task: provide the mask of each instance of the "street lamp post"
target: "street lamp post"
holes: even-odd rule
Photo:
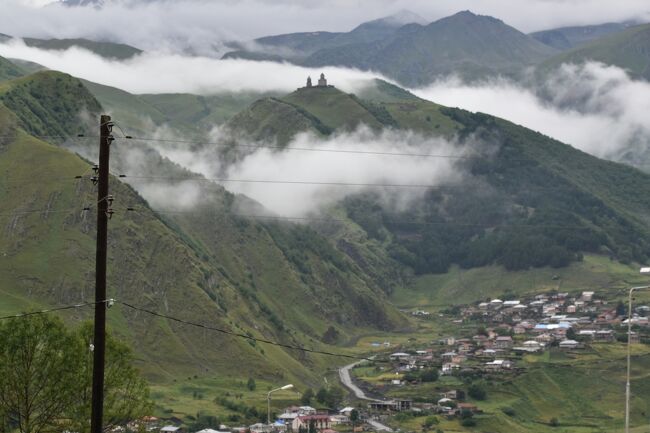
[[[279,388],[273,389],[267,393],[267,425],[270,425],[270,410],[271,394],[274,392],[288,389],[293,388],[293,384],[289,384]]]
[[[626,386],[625,418],[625,433],[629,433],[630,402],[630,397],[631,391],[630,387],[631,365],[631,335],[632,311],[633,293],[636,291],[650,289],[650,286],[642,286],[638,287],[634,287],[629,290],[628,309],[628,330],[627,353],[627,363]],[[639,270],[643,274],[650,274],[650,267],[646,267]]]

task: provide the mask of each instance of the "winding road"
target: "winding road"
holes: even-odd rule
[[[359,399],[370,401],[383,401],[368,397],[363,390],[354,384],[350,373],[351,369],[364,361],[359,361],[340,368],[339,373],[340,380],[342,384],[353,392],[355,396]],[[377,431],[393,432],[393,429],[373,419],[370,418],[366,421]]]

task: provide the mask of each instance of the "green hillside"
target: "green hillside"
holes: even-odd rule
[[[582,45],[611,34],[623,31],[633,25],[626,23],[603,23],[605,24],[593,25],[565,27],[535,32],[530,34],[530,36],[543,43],[559,50],[567,50]]]
[[[116,213],[110,223],[109,294],[117,299],[180,318],[286,344],[354,353],[364,350],[355,344],[359,338],[380,335],[407,341],[413,335],[429,340],[447,327],[415,329],[394,305],[406,308],[439,307],[507,293],[519,294],[560,288],[616,290],[637,279],[634,262],[646,262],[650,254],[650,198],[638,192],[650,190],[650,176],[620,164],[603,161],[537,133],[492,116],[444,107],[418,98],[400,88],[377,79],[352,96],[333,87],[301,89],[288,95],[257,100],[226,123],[235,145],[241,136],[287,144],[298,132],[309,131],[324,136],[365,124],[376,130],[413,131],[425,137],[447,138],[458,149],[469,149],[468,156],[453,163],[464,180],[428,191],[401,211],[386,205],[388,194],[368,192],[350,196],[328,209],[330,216],[306,225],[240,217],[243,210],[265,213],[261,206],[209,182],[195,183],[201,202],[188,209],[176,202],[188,184],[180,180],[131,179],[132,187],[112,178]],[[116,108],[114,114],[135,123],[142,110],[163,124],[177,111],[179,124],[192,125],[198,99],[188,95],[136,96],[110,88],[83,83],[65,74],[41,72],[0,84],[0,227],[0,314],[85,301],[93,297],[95,190],[90,182],[73,178],[89,171],[89,162],[60,146],[43,142],[33,135],[74,135],[96,129],[96,122],[84,123],[104,109],[93,93]],[[135,348],[139,365],[151,381],[158,414],[189,420],[202,410],[228,415],[234,412],[211,401],[218,395],[241,393],[246,404],[258,404],[263,396],[244,389],[246,378],[254,376],[264,388],[282,382],[317,387],[330,368],[347,362],[208,332],[115,305],[109,312],[110,328]],[[594,399],[574,407],[566,402],[576,395],[560,386],[568,380],[555,370],[548,371],[546,361],[502,387],[489,383],[488,415],[479,419],[479,427],[501,432],[503,422],[516,431],[534,431],[535,423],[544,422],[544,397],[528,391],[530,384],[540,379],[559,401],[554,407],[564,424],[574,409],[581,419],[607,414],[603,403]],[[133,155],[127,151],[142,145],[136,175],[181,177],[192,175],[136,140],[117,140],[112,146],[113,171],[120,173]],[[137,192],[156,187],[167,200],[157,212]],[[75,151],[92,156],[95,139],[74,139]],[[72,312],[64,316],[71,325],[90,317],[91,309]],[[499,412],[502,402],[516,407],[519,418],[512,420]],[[592,373],[581,370],[570,383],[582,387]],[[287,393],[276,404],[294,403],[298,394]],[[227,102],[214,104],[228,111],[237,104]]]
[[[50,39],[28,38],[22,38],[27,46],[49,50],[65,50],[74,47],[82,48],[92,52],[103,57],[111,59],[125,60],[142,53],[140,49],[124,44],[108,42],[100,42],[81,38],[69,39]]]
[[[344,342],[369,329],[398,330],[408,323],[385,299],[391,285],[364,272],[355,262],[331,246],[326,240],[308,227],[255,222],[232,214],[243,198],[234,197],[218,186],[205,186],[203,205],[190,214],[156,214],[134,189],[113,178],[111,189],[116,198],[116,213],[109,225],[109,296],[177,317],[254,336],[317,349]],[[0,93],[0,172],[4,181],[0,186],[0,222],[4,228],[0,240],[0,313],[5,314],[40,307],[64,305],[92,299],[94,264],[94,188],[88,180],[75,180],[74,176],[89,173],[89,163],[65,149],[44,142],[30,135],[77,134],[79,111],[93,118],[101,106],[80,82],[62,73],[43,72],[3,84]],[[194,375],[207,383],[217,383],[226,375],[242,379],[252,376],[264,381],[292,381],[298,385],[318,383],[320,373],[339,360],[242,340],[144,315],[118,305],[109,310],[110,327],[133,345],[147,377],[163,388]],[[123,141],[112,145],[112,155],[116,165],[125,157]],[[183,172],[168,161],[156,159],[165,174]],[[80,310],[65,316],[71,323],[89,317],[90,311]],[[76,140],[94,148],[94,140]],[[380,274],[384,275],[388,269],[383,262]],[[196,414],[180,411],[179,416]]]
[[[101,109],[100,105],[94,97],[88,92],[80,81],[66,74],[42,71],[13,81],[0,89],[0,102],[14,113],[20,121],[21,127],[31,134],[38,135],[50,135],[73,136],[84,132],[84,128],[80,126],[84,113],[96,113]]]
[[[205,96],[188,94],[161,94],[141,95],[142,99],[162,112],[166,117],[165,122],[187,129],[191,128],[205,130],[209,130],[216,125],[222,124],[256,100],[266,96],[276,96],[276,92],[235,92],[229,93],[225,92],[218,94]]]
[[[90,92],[101,104],[107,112],[116,118],[120,118],[120,125],[129,130],[133,134],[140,134],[151,130],[152,123],[157,126],[164,125],[177,131],[195,136],[210,130],[214,127],[222,124],[256,100],[261,97],[274,95],[274,93],[236,92],[205,96],[188,94],[149,94],[135,95],[119,89],[84,80],[81,80]]]
[[[4,58],[0,57],[0,82],[2,81],[14,79],[24,75],[24,73],[21,68],[16,65],[10,61]]]
[[[447,272],[451,265],[472,268],[496,264],[511,270],[548,266],[560,268],[581,260],[584,253],[607,255],[622,262],[647,261],[650,254],[650,232],[647,224],[650,217],[650,200],[637,192],[650,188],[650,176],[623,165],[600,160],[542,135],[497,118],[444,107],[418,99],[387,84],[380,82],[364,92],[375,100],[365,100],[330,89],[302,89],[281,99],[291,101],[295,109],[289,112],[311,122],[286,124],[277,114],[277,110],[260,110],[257,102],[246,110],[247,124],[240,124],[237,115],[229,125],[236,131],[239,126],[263,125],[266,132],[283,131],[282,141],[286,143],[286,133],[308,129],[319,131],[314,125],[325,125],[329,128],[347,128],[356,122],[373,124],[381,119],[393,129],[414,130],[424,135],[454,138],[461,145],[471,147],[476,156],[459,160],[455,165],[460,172],[467,173],[463,182],[429,191],[406,211],[390,211],[381,193],[371,192],[349,197],[340,205],[345,214],[364,229],[369,237],[380,243],[392,259],[420,274]],[[345,107],[331,101],[347,101]]]
[[[31,38],[27,37],[22,39],[27,46],[49,50],[65,50],[74,47],[82,48],[109,59],[126,60],[142,53],[143,51],[129,45],[117,43],[96,41],[83,38],[63,39],[49,39]],[[13,39],[12,36],[0,33],[0,41],[7,41]]]
[[[644,24],[598,39],[588,44],[555,56],[549,59],[539,66],[542,71],[551,70],[564,63],[583,63],[587,61],[595,61],[623,68],[634,77],[650,80],[650,24]]]

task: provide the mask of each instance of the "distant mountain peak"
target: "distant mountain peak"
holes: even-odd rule
[[[428,22],[426,19],[416,13],[406,9],[402,9],[394,14],[363,23],[354,29],[353,32],[360,29],[383,27],[398,28],[408,24],[427,24]]]
[[[443,19],[444,20],[456,20],[471,21],[484,20],[488,20],[499,23],[503,23],[503,21],[497,18],[487,15],[482,15],[476,14],[469,10],[464,10]]]
[[[105,1],[103,0],[61,0],[60,2],[65,5],[68,6],[89,6],[100,7],[104,6]]]
[[[380,20],[388,23],[400,26],[413,23],[420,24],[425,24],[429,22],[426,19],[414,12],[406,9],[402,9],[394,14],[388,16],[381,19]]]

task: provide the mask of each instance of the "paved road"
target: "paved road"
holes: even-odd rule
[[[355,385],[350,374],[350,370],[363,361],[359,361],[345,366],[339,369],[339,376],[342,383],[345,386],[353,392],[357,398],[369,401],[382,401],[368,397],[362,389]],[[391,428],[373,419],[368,418],[367,422],[377,431],[394,432]]]
[[[355,385],[351,377],[350,370],[364,361],[360,361],[347,365],[339,369],[339,376],[342,383],[345,386],[353,392],[357,398],[365,400],[374,401],[379,401],[379,400],[368,397],[362,389]]]

